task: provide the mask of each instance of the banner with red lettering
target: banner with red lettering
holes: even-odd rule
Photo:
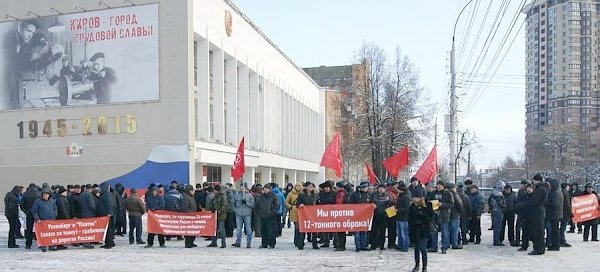
[[[300,232],[346,232],[369,231],[371,228],[374,209],[374,204],[338,204],[334,205],[317,205],[305,206],[298,209],[298,213],[300,228]]]
[[[102,242],[104,240],[109,221],[110,216],[103,216],[105,217],[84,218],[64,220],[45,220],[34,223],[35,233],[38,246],[46,246],[63,245],[83,243]]]
[[[588,195],[584,195],[572,198],[572,204],[573,222],[577,223],[586,221],[600,217],[600,212],[599,208],[598,197],[594,194],[590,194]]]
[[[148,216],[147,229],[148,233],[168,235],[199,236],[216,236],[216,213],[208,212],[200,212],[186,213],[158,210],[160,211],[149,211]]]

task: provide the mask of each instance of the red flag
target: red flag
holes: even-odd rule
[[[331,169],[335,170],[337,178],[342,176],[342,169],[343,165],[341,157],[339,138],[339,131],[332,141],[327,147],[324,152],[322,158],[320,165]]]
[[[367,167],[367,171],[369,178],[369,180],[371,184],[376,184],[377,180],[376,176],[374,172],[371,167],[370,167],[368,163],[365,163],[366,169]]]
[[[244,137],[243,137],[238,148],[235,159],[233,165],[231,169],[231,176],[235,182],[241,178],[245,172],[244,148]]]
[[[392,177],[397,177],[399,173],[404,167],[408,165],[409,161],[409,152],[408,147],[406,144],[403,148],[391,157],[387,159],[383,162],[383,165]]]
[[[436,147],[434,146],[432,150],[426,159],[420,167],[414,176],[422,183],[425,184],[431,181],[435,176],[437,172],[437,160]]]

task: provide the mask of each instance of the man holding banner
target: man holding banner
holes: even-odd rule
[[[55,220],[57,215],[57,209],[55,201],[51,198],[50,200],[51,192],[49,188],[44,188],[41,193],[41,197],[35,200],[32,208],[32,212],[35,222],[37,223],[43,220]],[[39,246],[42,252],[46,252],[49,247],[43,246]],[[50,251],[55,251],[57,250],[56,246],[49,246]],[[38,231],[35,235],[39,235]]]
[[[592,209],[586,209],[593,211],[589,214],[587,214],[587,220],[583,222],[584,229],[583,234],[583,241],[587,243],[591,228],[591,241],[598,241],[597,230],[597,219],[599,215],[598,212],[598,196],[595,191],[591,183],[587,183],[585,186],[585,189],[581,196],[579,196],[583,198],[587,196],[590,200],[583,202],[585,203],[593,203],[587,207],[592,207]],[[578,200],[578,204],[573,204],[573,210],[580,206]],[[575,210],[574,214],[579,215],[583,213]],[[582,219],[581,215],[578,219],[581,220]],[[581,222],[580,220],[576,222]]]
[[[146,211],[153,211],[164,210],[165,206],[165,202],[163,196],[159,195],[158,191],[158,187],[155,186],[151,188],[151,193],[146,195],[145,201],[146,203]],[[154,238],[156,234],[152,233],[148,230],[147,244],[144,248],[152,248],[154,243]],[[165,246],[165,240],[164,235],[158,234],[159,247],[164,248]]]

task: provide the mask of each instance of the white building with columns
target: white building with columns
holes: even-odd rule
[[[243,180],[255,183],[275,182],[282,185],[289,182],[309,180],[320,183],[324,176],[319,164],[324,145],[324,95],[317,84],[307,75],[240,11],[228,1],[218,0],[194,1],[193,23],[195,62],[195,88],[194,92],[195,118],[195,169],[197,181],[230,181],[230,170],[240,139],[245,136],[246,172]]]

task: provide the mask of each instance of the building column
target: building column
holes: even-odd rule
[[[238,84],[237,82],[238,88],[237,87],[238,97],[238,112],[237,121],[238,127],[237,136],[238,140],[245,136],[246,142],[246,146],[249,147],[251,146],[250,141],[250,134],[249,130],[250,124],[250,115],[251,115],[249,103],[250,88],[249,87],[249,68],[245,65],[239,65],[238,68]]]
[[[271,168],[262,168],[261,175],[261,184],[264,185],[271,182],[271,178],[272,170]]]
[[[221,184],[231,183],[233,182],[231,176],[231,167],[229,166],[221,166]]]
[[[243,176],[243,182],[247,184],[249,188],[254,184],[255,168],[256,167],[246,167],[245,170],[245,172]]]
[[[284,188],[285,186],[285,173],[286,175],[285,169],[277,169],[276,172],[276,178],[274,182],[278,184],[280,188]]]
[[[262,129],[259,123],[259,117],[261,109],[259,99],[260,101],[259,90],[259,77],[257,73],[253,71],[249,71],[249,80],[248,84],[249,90],[249,100],[248,104],[249,108],[248,112],[249,118],[249,124],[248,128],[249,132],[249,149],[259,150],[260,146],[260,130]]]
[[[235,56],[230,58],[228,57],[224,59],[224,71],[225,75],[224,80],[225,84],[224,88],[225,106],[226,115],[225,139],[225,143],[232,146],[237,146],[237,145],[241,139],[237,139],[238,131],[238,103],[237,60]]]
[[[307,181],[307,176],[306,171],[300,171],[298,178],[300,180],[297,180],[303,183]]]
[[[214,131],[213,135],[216,142],[224,143],[225,138],[224,101],[225,97],[224,96],[224,53],[222,49],[218,49],[213,51],[213,115]]]
[[[197,107],[198,115],[197,130],[197,134],[200,140],[207,141],[210,137],[209,132],[210,134],[210,95],[209,90],[210,86],[209,71],[209,43],[207,39],[197,41],[197,90],[196,88],[198,102]]]
[[[291,174],[290,175],[290,181],[293,185],[294,184],[298,181],[298,172],[297,170],[293,170]]]

